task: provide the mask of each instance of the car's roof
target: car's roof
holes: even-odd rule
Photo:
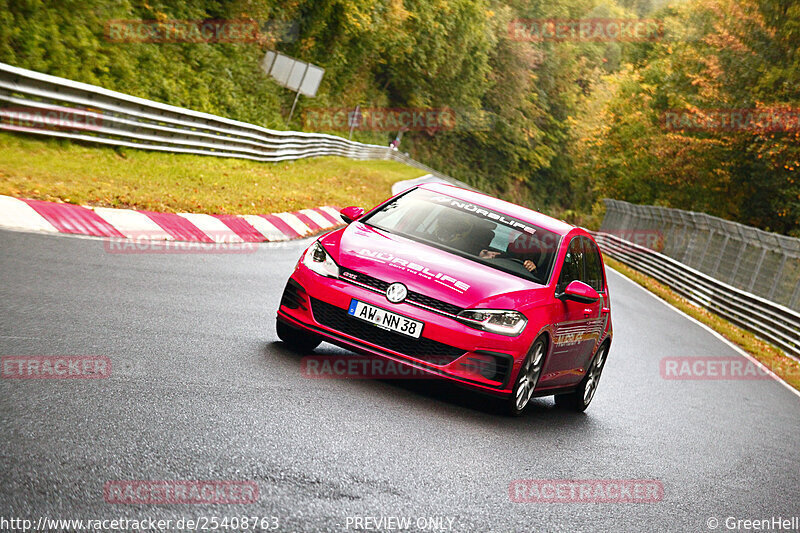
[[[418,187],[423,189],[444,194],[503,213],[561,235],[567,235],[575,226],[533,210],[481,193],[472,191],[449,184],[439,183],[425,183]]]

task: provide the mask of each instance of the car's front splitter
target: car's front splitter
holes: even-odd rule
[[[277,318],[292,327],[311,332],[322,337],[326,341],[346,349],[367,355],[380,357],[422,372],[432,377],[440,378],[500,397],[506,397],[512,392],[508,386],[508,377],[498,386],[488,386],[479,382],[463,378],[445,370],[386,350],[380,347],[372,345],[361,340],[317,324],[312,325],[295,319],[279,309]],[[466,353],[463,357],[467,357],[470,353]],[[481,352],[476,352],[479,356]]]

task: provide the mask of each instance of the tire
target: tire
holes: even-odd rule
[[[508,413],[512,416],[521,416],[533,396],[534,389],[538,383],[541,373],[547,349],[546,337],[539,337],[533,343],[523,363],[516,380],[510,397],[507,401],[507,407]]]
[[[585,376],[574,392],[567,394],[559,395],[555,395],[554,399],[557,406],[563,408],[578,412],[582,412],[586,410],[595,395],[608,353],[609,345],[605,342],[596,353]]]
[[[276,325],[277,334],[280,340],[284,342],[290,350],[300,353],[311,353],[323,340],[313,333],[294,328],[278,319]]]

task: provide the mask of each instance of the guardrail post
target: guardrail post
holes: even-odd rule
[[[703,249],[703,252],[700,257],[697,264],[697,268],[702,271],[702,268],[705,257],[710,247],[716,232],[712,226],[709,231],[709,235],[708,240],[706,245]]]
[[[789,307],[793,309],[798,309],[798,304],[800,304],[800,278],[796,285],[790,302]]]
[[[739,251],[736,256],[736,260],[732,271],[729,276],[728,282],[734,286],[735,278],[742,260],[742,256],[746,249],[748,245],[747,241],[741,241],[741,246]]]
[[[683,247],[683,252],[679,257],[676,253],[673,257],[681,261],[689,252],[689,238],[687,237],[689,230],[689,225],[686,221],[686,215],[681,211],[677,211],[678,215],[680,216],[681,226],[681,244],[684,248]]]
[[[726,233],[724,241],[722,245],[716,261],[714,267],[710,273],[710,275],[715,276],[717,275],[721,261],[727,247],[728,243],[730,239],[730,235]]]
[[[781,259],[781,262],[779,266],[776,274],[772,284],[771,285],[769,293],[767,298],[772,301],[774,301],[774,295],[784,268],[784,266],[787,260],[787,256],[784,254]]]
[[[690,260],[693,254],[693,250],[696,240],[697,230],[697,225],[694,219],[694,213],[688,213],[689,217],[691,221],[691,230],[688,242],[684,251],[682,258],[680,259],[682,263],[686,264],[690,264]],[[686,223],[685,227],[688,231],[690,225]]]
[[[768,249],[764,248],[763,247],[762,252],[756,265],[753,271],[747,290],[750,292],[752,292],[754,285],[759,273],[765,256]]]

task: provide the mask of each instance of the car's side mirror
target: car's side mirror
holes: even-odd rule
[[[570,282],[562,293],[556,295],[559,300],[568,300],[586,304],[593,303],[600,299],[600,295],[592,287],[585,283],[577,280]]]
[[[343,209],[339,213],[344,220],[345,224],[348,224],[355,220],[358,220],[364,213],[364,208],[352,205]]]

